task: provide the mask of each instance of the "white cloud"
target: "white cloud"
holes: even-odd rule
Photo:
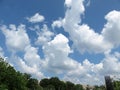
[[[24,59],[27,64],[27,65],[32,66],[34,65],[39,66],[41,64],[41,60],[39,55],[38,54],[38,49],[34,47],[30,46],[27,46],[25,49]]]
[[[32,30],[36,30],[38,37],[35,43],[37,46],[41,45],[43,50],[44,55],[44,59],[41,59],[40,55],[38,53],[38,48],[31,45],[30,42],[28,35],[25,29],[25,25],[20,25],[17,27],[14,25],[10,25],[8,29],[5,25],[1,27],[2,31],[4,34],[6,38],[6,44],[9,49],[10,50],[14,52],[19,51],[24,51],[23,58],[18,56],[14,54],[11,59],[10,62],[16,69],[25,72],[29,73],[36,77],[40,79],[44,77],[45,72],[56,75],[62,75],[64,80],[69,80],[76,83],[89,84],[103,84],[104,82],[104,76],[107,75],[116,75],[120,74],[119,68],[120,66],[120,53],[118,52],[113,53],[115,54],[110,54],[110,50],[115,46],[119,46],[120,44],[120,34],[119,36],[120,30],[119,22],[120,12],[118,11],[113,11],[109,13],[105,16],[107,22],[104,27],[100,34],[96,32],[92,29],[86,24],[82,24],[81,21],[82,21],[82,17],[80,16],[84,15],[84,13],[85,9],[83,4],[84,0],[65,0],[65,4],[67,9],[65,15],[66,16],[62,19],[57,20],[52,23],[52,28],[59,27],[63,26],[64,30],[69,33],[71,39],[73,43],[74,48],[72,49],[76,49],[81,53],[87,52],[100,53],[104,53],[105,55],[104,59],[102,59],[100,63],[96,64],[95,63],[91,63],[88,59],[83,60],[83,62],[79,62],[69,57],[69,54],[73,52],[70,47],[69,44],[69,39],[62,34],[60,34],[56,35],[52,40],[54,33],[50,31],[47,25],[43,25],[43,26],[42,30],[39,25],[34,26],[36,27],[31,28]],[[45,18],[41,15],[37,13],[35,15],[29,18],[27,18],[29,22],[35,23],[42,22],[43,22]],[[0,46],[0,55],[4,54],[2,49]]]
[[[72,51],[71,50],[68,44],[68,40],[64,35],[60,34],[59,34],[51,41],[47,43],[49,44],[46,44],[43,48],[45,54],[46,62],[47,63],[46,68],[48,71],[49,72],[51,72],[59,74],[69,73],[70,71],[74,71],[79,69],[80,71],[84,68],[81,66],[81,63],[79,63],[76,61],[70,58],[69,55]]]
[[[36,78],[41,79],[45,77],[43,73],[41,72],[44,70],[42,70],[44,62],[41,58],[39,54],[38,53],[38,48],[34,47],[30,45],[26,46],[25,50],[24,59],[22,60],[21,58],[17,63],[19,62],[19,66],[18,64],[20,70],[22,70],[22,71],[27,73],[32,74],[32,76]]]
[[[68,71],[64,77],[63,79],[65,80],[69,80],[75,83],[79,83],[86,84],[94,85],[98,84],[99,85],[104,84],[104,76],[108,75],[113,76],[119,76],[120,72],[119,70],[120,64],[120,53],[118,52],[113,53],[115,54],[106,54],[104,59],[103,60],[102,59],[100,63],[96,64],[89,62],[90,61],[86,59],[82,62],[84,63],[79,63],[75,64],[79,66],[78,67]]]
[[[97,64],[91,63],[86,59],[87,60],[84,60],[82,64],[80,63],[76,64],[78,65],[78,67],[72,70],[67,72],[68,73],[64,76],[64,80],[68,80],[67,79],[75,83],[79,83],[86,84],[95,85],[96,83],[99,84],[103,84],[104,82],[104,78],[103,80],[104,76],[101,76],[100,72],[103,67],[102,63]]]
[[[10,25],[8,29],[7,26],[3,25],[1,28],[2,31],[5,36],[6,40],[6,44],[9,49],[10,50],[14,52],[19,51],[23,51],[28,44],[29,46],[30,41],[25,29],[25,25],[19,25],[16,29],[16,26],[14,25]]]
[[[120,17],[119,11],[112,11],[105,16],[105,17],[107,21],[107,23],[106,23],[104,28],[103,29],[100,34],[96,32],[88,26],[89,25],[83,24],[81,23],[82,17],[79,16],[84,15],[84,11],[85,11],[84,7],[83,2],[82,0],[77,0],[76,2],[72,2],[70,8],[68,7],[66,11],[65,16],[62,21],[61,23],[63,23],[60,25],[63,25],[64,30],[69,33],[70,37],[70,38],[73,42],[74,49],[75,48],[81,53],[88,52],[92,53],[90,52],[97,53],[102,53],[107,52],[114,48],[116,47],[114,46],[119,46],[120,44],[120,34],[119,36],[120,29],[119,22],[120,24],[119,15]],[[58,21],[60,22],[59,19]],[[66,1],[67,3],[67,0]]]
[[[37,65],[30,66],[23,61],[24,60],[19,60],[18,63],[19,61],[19,65],[22,72],[26,72],[27,73],[32,74],[33,77],[38,78],[38,80],[39,80],[45,77],[43,73],[41,72],[40,67],[35,66]]]
[[[77,24],[81,23],[81,18],[80,18],[82,14],[83,16],[85,9],[83,4],[84,0],[76,0],[74,3],[74,0],[70,1],[72,2],[70,8],[68,7],[66,11],[64,21],[65,23],[63,24],[65,24],[64,28],[67,27],[68,28],[72,28],[73,27]],[[65,31],[69,31],[67,30],[65,29]],[[70,26],[71,24],[71,27]]]
[[[42,78],[44,78],[44,74],[40,71],[40,67],[38,67],[38,66],[34,64],[31,66],[26,63],[25,60],[14,54],[10,59],[9,57],[9,61],[11,64],[12,65],[16,68],[14,69],[16,69],[22,72],[23,73],[28,73],[32,75],[32,77],[38,78],[40,80]],[[37,63],[37,62],[36,61],[36,63]]]
[[[84,63],[78,63],[75,65],[79,67],[72,69],[68,71],[67,72],[64,78],[64,80],[69,80],[77,83],[94,84],[102,84],[104,81],[104,76],[107,75],[118,75],[120,72],[119,73],[120,61],[120,57],[119,53],[116,53],[112,55],[110,53],[111,49],[115,48],[115,46],[119,46],[120,44],[120,34],[119,36],[120,30],[120,25],[119,27],[120,22],[119,18],[120,16],[119,11],[113,11],[109,13],[105,16],[105,18],[107,21],[104,28],[103,29],[100,34],[96,32],[87,25],[85,24],[81,24],[82,17],[79,17],[84,14],[85,9],[84,8],[83,2],[82,0],[78,0],[75,2],[67,0],[65,2],[66,5],[68,5],[65,15],[65,16],[62,21],[62,24],[65,31],[69,33],[70,37],[70,38],[73,42],[73,45],[78,51],[82,53],[87,52],[101,53],[105,53],[105,58],[99,63],[98,64],[90,63],[87,59],[82,62]]]
[[[80,83],[89,84],[93,84],[91,85],[98,83],[98,84],[102,84],[104,79],[103,80],[103,76],[99,76],[101,75],[100,73],[103,68],[103,64],[101,63],[98,64],[90,63],[87,59],[82,62],[84,63],[80,63],[70,58],[69,55],[71,52],[71,50],[68,44],[68,38],[61,34],[57,34],[59,35],[56,35],[56,37],[45,45],[44,44],[43,48],[45,55],[44,69],[48,71],[46,72],[57,74],[58,76],[62,74],[64,75],[63,79],[65,80],[69,80],[75,83]],[[102,82],[101,80],[102,77]],[[93,77],[94,75],[94,79]],[[91,80],[92,78],[92,82]]]
[[[65,0],[65,4],[67,7],[71,6],[72,0]]]
[[[119,19],[120,15],[120,11],[114,11],[116,10],[109,12],[105,17],[105,18],[107,21],[107,23],[106,23],[104,28],[103,29],[102,33],[106,41],[107,40],[108,41],[115,46],[119,46],[120,44],[120,17]]]
[[[50,41],[52,36],[55,34],[49,30],[47,26],[47,25],[44,24],[42,29],[38,31],[37,30],[38,37],[35,43],[38,45],[42,45]]]
[[[117,56],[116,53],[112,54],[113,55],[110,54],[106,55],[106,56],[102,62],[103,63],[103,67],[104,69],[103,68],[102,73],[104,73],[104,75],[116,75],[120,74],[119,68],[120,66],[120,57],[118,57],[120,53],[117,52]]]
[[[62,73],[66,70],[72,69],[72,68],[76,67],[75,64],[76,62],[72,60],[69,58],[68,59],[68,54],[72,52],[71,51],[70,48],[68,44],[68,40],[64,35],[60,34],[58,34],[53,40],[47,43],[47,44],[43,46],[43,48],[45,55],[47,66],[46,68],[56,73]]]
[[[44,16],[43,16],[38,13],[35,14],[35,15],[29,18],[28,16],[27,19],[27,20],[32,23],[36,23],[43,22],[45,20]]]
[[[54,29],[56,27],[60,28],[61,26],[62,28],[63,21],[62,23],[62,19],[61,19],[54,21],[52,24],[52,28]]]
[[[104,37],[103,36],[99,34],[94,32],[94,30],[90,29],[89,26],[85,25],[80,25],[82,26],[79,26],[74,29],[72,29],[74,30],[70,32],[71,38],[72,42],[73,40],[73,45],[78,51],[82,53],[86,52],[86,51],[91,53],[91,52],[95,53],[99,53],[107,51],[112,48],[112,46],[109,42],[105,41],[104,42]]]

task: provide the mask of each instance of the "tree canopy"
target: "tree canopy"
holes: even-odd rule
[[[31,77],[31,75],[26,73],[22,73],[18,71],[17,71],[9,64],[2,58],[0,58],[0,90],[85,90],[81,84],[75,84],[69,81],[62,81],[57,77],[45,78],[40,81],[36,79]],[[104,89],[99,89],[101,88],[96,86],[94,90],[106,90]],[[120,83],[116,82],[116,86],[117,85]],[[118,90],[117,88],[116,90]]]

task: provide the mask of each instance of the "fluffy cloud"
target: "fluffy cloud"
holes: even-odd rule
[[[36,23],[43,22],[45,20],[44,16],[43,16],[38,13],[35,14],[35,15],[29,18],[28,16],[27,19],[27,20],[32,23]]]
[[[114,46],[119,46],[120,44],[120,39],[119,41],[120,35],[119,36],[120,29],[120,25],[119,27],[120,21],[119,23],[120,19],[119,21],[120,12],[118,11],[112,11],[105,16],[105,18],[107,21],[107,22],[104,27],[100,34],[96,32],[92,29],[86,24],[83,24],[81,23],[82,17],[79,17],[84,14],[85,8],[84,10],[84,5],[82,0],[78,0],[75,2],[71,1],[71,6],[67,8],[65,15],[65,16],[61,22],[59,20],[54,22],[59,22],[63,27],[65,31],[69,33],[70,37],[70,38],[73,42],[74,49],[75,48],[81,53],[88,52],[92,53],[90,52],[97,53],[103,53],[109,51],[114,48],[116,47]],[[68,1],[66,0],[66,2],[70,2]],[[57,24],[56,25],[57,27]]]
[[[25,49],[24,59],[27,64],[27,65],[32,66],[36,65],[37,67],[41,64],[41,60],[39,55],[38,54],[38,49],[34,47],[30,46],[27,46]]]
[[[25,72],[30,74],[34,77],[38,78],[39,79],[44,78],[44,74],[40,71],[40,67],[36,66],[38,65],[33,64],[32,66],[28,65],[29,64],[25,62],[25,60],[14,54],[11,58],[10,57],[8,62],[18,70],[24,73],[25,73]],[[36,61],[36,63],[37,63],[37,62]]]
[[[77,27],[74,29],[74,33],[72,30],[72,33],[70,33],[72,41],[73,41],[73,45],[78,51],[82,53],[86,52],[86,51],[91,53],[91,52],[95,53],[99,53],[107,51],[112,48],[112,46],[109,42],[105,41],[103,36],[99,34],[94,32],[94,30],[90,29],[89,26],[85,25],[82,25]]]
[[[8,27],[4,25],[0,27],[2,28],[1,29],[6,38],[6,44],[9,50],[12,51],[11,56],[7,58],[9,59],[8,62],[18,70],[24,73],[25,72],[33,75],[33,76],[38,78],[39,79],[43,78],[44,76],[41,72],[42,61],[39,55],[38,54],[38,49],[34,47],[31,46],[29,38],[27,33],[25,29],[25,25],[20,25],[17,27],[14,25],[9,25],[9,28],[6,28]],[[22,51],[23,58],[19,57],[19,55],[17,55],[17,52],[21,51]],[[0,52],[2,51],[2,48],[0,48]],[[0,53],[2,55],[4,54],[2,53]]]
[[[53,40],[49,42],[45,45],[44,44],[43,48],[45,55],[47,66],[45,67],[51,71],[55,72],[56,73],[62,73],[66,70],[68,70],[76,67],[75,64],[76,66],[76,62],[69,58],[68,59],[68,54],[71,53],[71,50],[68,44],[68,40],[64,35],[60,34],[58,34]]]
[[[102,33],[106,41],[107,40],[108,41],[115,46],[119,46],[120,44],[120,17],[119,19],[120,15],[120,11],[114,11],[116,10],[109,12],[105,17],[105,18],[107,21],[107,23],[106,23],[104,28],[103,29]]]
[[[89,83],[94,84],[99,83],[97,84],[102,84],[103,82],[103,76],[100,76],[100,72],[103,68],[103,64],[101,63],[97,64],[91,63],[87,59],[82,62],[84,63],[80,63],[70,58],[69,55],[71,52],[71,50],[68,44],[68,40],[64,35],[60,34],[58,34],[54,39],[46,44],[43,48],[45,55],[44,69],[48,71],[46,72],[53,73],[59,75],[63,74],[64,75],[63,79],[65,80],[69,80],[75,83],[82,83],[87,84]],[[91,81],[92,78],[93,83],[87,81]],[[102,81],[99,80],[102,78]],[[93,80],[93,76],[95,77]]]
[[[14,52],[19,51],[23,51],[28,44],[29,46],[30,41],[25,29],[25,25],[19,25],[16,29],[16,26],[14,25],[10,25],[8,29],[7,26],[3,25],[1,28],[2,31],[6,38],[6,44],[9,49],[10,50]]]
[[[76,2],[73,1],[75,0],[71,0],[71,4],[70,9],[68,6],[65,14],[64,23],[65,21],[64,25],[65,23],[64,27],[69,28],[69,29],[75,26],[77,24],[81,23],[81,18],[80,18],[84,13],[85,10],[83,2],[85,0],[76,0]],[[67,29],[64,30],[69,31]],[[71,27],[70,26],[71,24]]]
[[[105,16],[105,18],[107,21],[104,28],[103,29],[100,34],[96,32],[92,29],[86,24],[81,24],[82,17],[79,17],[84,14],[84,7],[83,2],[82,0],[78,0],[75,2],[74,2],[71,0],[66,0],[65,3],[67,5],[67,9],[64,17],[63,20],[57,20],[53,22],[52,27],[58,27],[58,29],[62,25],[65,31],[69,33],[70,37],[70,38],[73,42],[73,46],[81,53],[87,52],[100,53],[104,53],[112,51],[110,50],[116,47],[114,46],[119,46],[120,43],[119,42],[120,35],[119,34],[120,29],[119,24],[120,24],[118,20],[119,20],[119,11],[112,11]],[[77,63],[73,64],[77,66],[73,68],[66,72],[64,79],[65,80],[69,80],[78,83],[83,83],[88,84],[86,83],[97,84],[102,84],[104,80],[104,76],[107,75],[117,75],[120,73],[118,69],[119,65],[120,61],[119,63],[120,58],[117,58],[120,56],[119,53],[115,54],[112,55],[108,53],[102,61],[101,59],[101,62],[97,64],[91,63],[87,59],[82,62],[84,63],[80,63],[76,62]],[[52,53],[51,56],[53,57],[58,56]],[[68,60],[70,61],[70,58],[66,54]],[[52,62],[55,63],[54,65],[57,65],[55,60]],[[49,58],[48,60],[48,65],[49,63]],[[62,59],[62,60],[66,60],[66,59]],[[53,48],[52,50],[54,50]],[[73,59],[72,61],[74,61]],[[54,66],[56,67],[58,66]]]
[[[38,32],[37,30],[38,37],[35,43],[38,45],[42,45],[46,43],[51,40],[51,37],[55,34],[49,30],[47,26],[47,25],[44,24],[42,29],[40,31],[40,28]]]
[[[63,20],[63,24],[64,30],[68,32],[72,41],[73,41],[73,45],[75,49],[76,48],[79,52],[83,53],[87,51],[87,52],[91,52],[100,53],[108,50],[111,49],[112,45],[108,42],[104,41],[104,37],[101,35],[95,32],[93,31],[95,30],[90,29],[90,27],[89,26],[85,24],[81,25],[78,24],[82,22],[81,21],[80,15],[84,14],[84,8],[83,1],[81,0],[77,0],[76,2],[72,2],[71,4],[71,8],[70,9],[68,8],[66,12],[65,17]]]
[[[103,80],[104,80],[103,77],[105,76],[101,76],[100,72],[103,68],[103,64],[101,63],[98,64],[90,63],[87,59],[82,62],[84,63],[78,63],[78,67],[70,71],[65,75],[64,80],[68,80],[67,79],[75,83],[89,84],[88,83],[91,85],[95,85],[96,83],[99,84],[103,84],[104,83]],[[102,81],[101,79],[102,77]]]
[[[62,23],[62,19],[61,19],[54,21],[52,24],[52,28],[55,29],[55,27],[59,27],[58,28],[62,27],[63,21]]]
[[[67,5],[69,7],[71,5],[72,1],[73,0],[65,0],[65,5]]]
[[[111,55],[111,54],[106,55],[106,57],[103,61],[102,64],[103,62],[103,66],[104,70],[103,68],[102,73],[104,73],[106,75],[118,75],[120,73],[119,69],[120,65],[120,56],[119,58],[120,54],[120,53],[117,52],[117,53]]]
[[[35,25],[35,27],[30,29],[36,32],[38,36],[36,41],[34,42],[32,46],[24,25],[20,25],[17,27],[14,25],[10,25],[8,29],[4,24],[1,28],[1,29],[5,36],[6,40],[6,44],[9,49],[13,52],[21,51],[25,51],[22,53],[21,57],[16,53],[12,54],[12,55],[9,61],[16,69],[20,71],[29,73],[36,77],[40,79],[46,76],[43,75],[45,74],[63,76],[63,80],[69,80],[75,83],[90,84],[103,84],[104,82],[104,76],[107,75],[119,75],[120,71],[119,72],[120,62],[120,52],[111,52],[114,54],[110,54],[111,49],[116,47],[117,45],[119,48],[120,42],[119,38],[120,38],[119,32],[120,34],[120,25],[119,27],[120,22],[119,18],[120,16],[120,12],[118,11],[112,11],[105,16],[105,18],[107,22],[101,32],[102,33],[97,33],[86,24],[82,24],[82,15],[84,15],[85,8],[84,7],[84,3],[83,5],[84,0],[76,0],[75,2],[72,0],[65,0],[66,10],[65,17],[62,19],[57,20],[52,23],[52,28],[59,27],[57,28],[63,27],[65,31],[69,33],[70,38],[68,38],[62,34],[59,34],[54,37],[54,33],[50,31],[47,25],[43,25],[42,30],[39,25]],[[81,53],[89,52],[89,53],[93,52],[94,53],[103,53],[106,55],[105,56],[99,63],[95,64],[96,63],[91,63],[88,59],[82,60],[84,61],[79,62],[69,57],[69,53],[74,53],[74,49],[76,49]],[[29,22],[34,23],[36,23],[44,21],[44,16],[43,16],[38,13],[35,14],[35,15],[29,18],[27,18]],[[42,60],[38,52],[40,47],[42,47],[43,52],[44,56]],[[73,51],[69,45],[69,39],[71,39],[73,46]],[[2,49],[0,46],[0,55],[4,54]],[[34,45],[35,44],[39,47],[35,47]]]
[[[81,63],[77,63],[78,67],[74,69],[68,71],[65,76],[64,79],[65,80],[69,80],[75,83],[89,84],[93,85],[97,84],[101,85],[99,84],[104,84],[104,76],[108,75],[113,76],[119,76],[120,70],[119,72],[120,62],[120,53],[118,52],[116,52],[112,54],[107,53],[109,54],[106,54],[104,59],[102,59],[100,63],[96,64],[89,62],[90,61],[86,59]]]

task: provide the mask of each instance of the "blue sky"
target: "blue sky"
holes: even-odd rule
[[[0,56],[4,57],[16,70],[23,72],[30,73],[34,77],[39,79],[52,77],[53,76],[57,76],[61,79],[67,81],[67,80],[71,81],[75,83],[88,84],[94,85],[95,84],[104,84],[104,76],[107,75],[115,76],[113,75],[119,76],[120,72],[119,70],[120,64],[120,39],[119,41],[120,35],[120,0],[75,0],[77,1],[71,0],[13,0],[1,0],[0,3]]]

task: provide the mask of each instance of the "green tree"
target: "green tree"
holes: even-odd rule
[[[66,90],[73,90],[74,86],[74,83],[73,83],[69,81],[67,81],[66,84]]]
[[[28,80],[27,87],[31,90],[38,90],[39,87],[38,80],[33,78],[31,78]]]
[[[50,80],[46,78],[42,79],[40,82],[40,87],[41,85],[44,89],[45,88],[51,83],[49,82]]]
[[[9,90],[26,90],[26,84],[23,78],[23,75],[19,72],[18,72],[11,66],[6,62],[5,61],[3,58],[0,58],[0,88],[7,88]]]
[[[0,90],[8,90],[8,87],[6,85],[2,84],[0,86]]]
[[[98,86],[99,85],[95,85],[93,90],[106,90],[104,85]]]
[[[120,81],[115,81],[113,82],[114,90],[120,90]]]
[[[60,81],[58,77],[54,77],[50,78],[50,81],[49,81],[51,85],[53,85],[55,88],[55,90],[59,90],[60,86]]]
[[[77,85],[74,85],[74,90],[84,90],[82,85],[79,84],[75,84]]]

